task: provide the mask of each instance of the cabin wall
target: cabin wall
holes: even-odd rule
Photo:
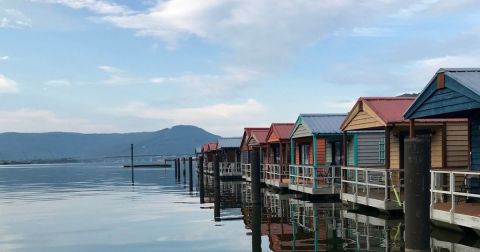
[[[380,146],[381,142],[385,142],[385,132],[357,132],[357,165],[360,167],[384,167],[384,161],[380,159]]]
[[[400,167],[400,142],[399,137],[396,137],[394,131],[392,130],[390,134],[390,168],[393,169],[399,169]]]
[[[249,153],[251,153],[247,150],[242,150],[241,155],[241,163],[244,164],[248,164],[250,162],[249,159]]]
[[[352,130],[369,128],[382,127],[382,124],[378,122],[378,120],[370,115],[366,112],[364,111],[360,111],[350,122],[346,128],[345,130]]]
[[[476,171],[480,170],[480,117],[478,113],[474,116],[470,118],[471,122],[471,127],[470,125],[471,131],[471,154],[472,152],[471,159],[471,168]]]
[[[317,164],[318,165],[323,165],[326,163],[326,159],[325,155],[326,151],[326,143],[327,143],[326,139],[322,138],[317,138],[316,154]],[[313,155],[312,157],[312,165],[313,163]]]
[[[446,164],[448,168],[467,168],[469,160],[468,137],[468,122],[463,122],[461,123],[447,123],[446,132]]]
[[[300,138],[312,136],[312,135],[309,129],[302,124],[299,124],[292,136],[292,138]]]
[[[351,137],[347,143],[347,166],[355,166],[357,165],[356,161],[357,159],[356,155],[359,153],[355,153],[355,145],[356,143],[355,138],[357,138],[357,137],[356,133],[355,135]]]
[[[438,169],[443,167],[443,154],[442,156],[443,150],[443,146],[442,142],[443,138],[442,129],[441,127],[437,127],[435,128],[435,132],[431,137],[431,167],[434,169]]]
[[[302,138],[294,139],[295,151],[295,164],[300,164],[299,145],[304,144],[308,144],[309,146],[308,152],[309,154],[309,163],[312,164],[313,164],[313,154],[312,156],[313,150],[313,145],[312,147],[313,142],[313,138],[311,137],[304,137]]]

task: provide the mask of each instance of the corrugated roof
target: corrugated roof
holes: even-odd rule
[[[452,78],[472,91],[477,94],[480,95],[480,68],[451,68],[447,69],[440,69],[440,71],[444,71],[446,75]]]
[[[207,152],[214,151],[216,151],[217,147],[217,143],[208,143],[207,146],[208,146],[207,148]]]
[[[217,147],[218,149],[227,148],[240,148],[241,143],[242,139],[241,137],[232,137],[228,138],[219,138],[218,141]]]
[[[341,133],[340,126],[344,120],[347,114],[299,114],[303,124],[308,128],[309,128],[312,134],[330,134]]]
[[[249,138],[251,134],[252,129],[253,130],[267,130],[270,128],[262,127],[245,127],[244,129],[244,133],[242,138],[241,145],[242,146],[244,145],[244,141],[248,141]]]
[[[386,124],[390,123],[403,122],[404,120],[403,114],[414,101],[415,97],[359,97],[359,102],[363,102],[369,106]]]
[[[266,143],[267,136],[269,131],[269,128],[264,128],[266,129],[256,130],[252,130],[251,132],[251,136],[255,138],[260,144],[262,144]]]
[[[269,133],[270,135],[272,131],[275,132],[275,133],[280,140],[290,139],[290,134],[294,125],[294,123],[272,123],[271,128]],[[268,140],[268,135],[267,138]]]

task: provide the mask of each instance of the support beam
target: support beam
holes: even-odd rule
[[[251,165],[251,176],[252,196],[252,203],[255,204],[261,204],[261,200],[260,189],[261,191],[260,181],[261,177],[260,172],[260,164],[259,151],[258,149],[254,149],[251,156],[252,160]]]

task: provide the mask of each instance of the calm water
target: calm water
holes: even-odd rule
[[[240,181],[221,182],[221,204],[214,205],[213,178],[204,177],[204,188],[199,188],[195,175],[192,193],[184,180],[176,182],[173,169],[135,169],[136,186],[132,187],[130,183],[130,170],[117,165],[94,164],[0,166],[0,251],[208,251],[401,251],[403,247],[403,220],[377,214],[352,212],[345,209],[338,202],[324,200],[320,202],[308,201],[296,195],[276,193],[265,189],[262,194],[264,199],[263,207],[253,207],[250,203],[250,185]],[[475,250],[475,240],[470,239],[466,242],[459,242],[465,237],[461,236],[452,241],[453,234],[435,230],[437,234],[432,241],[436,251],[452,251],[452,246],[462,246]]]

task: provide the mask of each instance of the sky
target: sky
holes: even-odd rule
[[[0,132],[42,132],[59,131],[93,133],[154,131],[180,124],[195,125],[222,136],[241,136],[245,126],[268,126],[273,122],[295,122],[299,113],[347,113],[359,96],[392,96],[420,91],[440,67],[480,67],[480,0],[371,0],[367,1],[349,0],[324,1],[312,0],[95,0],[0,0]]]

